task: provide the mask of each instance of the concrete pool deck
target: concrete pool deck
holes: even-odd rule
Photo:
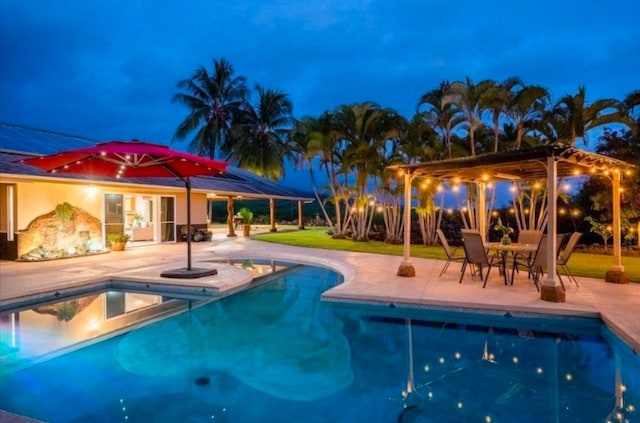
[[[173,289],[191,289],[210,292],[214,295],[226,295],[251,285],[252,275],[223,261],[256,258],[322,265],[334,269],[343,274],[345,282],[324,293],[323,300],[338,301],[369,302],[411,307],[434,307],[460,311],[495,312],[517,314],[535,313],[559,316],[574,316],[600,318],[637,353],[640,353],[640,284],[634,283],[622,285],[606,283],[602,280],[578,277],[579,288],[565,280],[567,288],[566,303],[553,303],[544,301],[524,272],[516,276],[513,286],[505,286],[497,270],[492,270],[487,287],[483,289],[481,281],[466,276],[462,284],[458,283],[460,264],[453,263],[443,277],[437,277],[445,261],[412,258],[417,276],[412,278],[398,277],[396,273],[402,257],[297,247],[262,242],[241,237],[228,238],[223,234],[214,233],[212,242],[192,243],[192,267],[216,267],[218,275],[196,279],[166,279],[159,276],[162,271],[186,266],[187,250],[185,243],[144,246],[129,248],[125,251],[77,258],[39,262],[0,261],[0,302],[7,304],[26,295],[73,288],[95,283],[109,283],[113,281],[132,281]]]

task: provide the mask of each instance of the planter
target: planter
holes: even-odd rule
[[[250,231],[251,227],[250,224],[244,224],[243,227],[243,236],[247,237],[250,236]]]
[[[112,242],[111,245],[111,250],[114,251],[124,251],[126,246],[126,243],[124,242]]]
[[[504,245],[510,245],[512,243],[511,239],[508,234],[507,236],[505,233],[501,239],[501,244]]]

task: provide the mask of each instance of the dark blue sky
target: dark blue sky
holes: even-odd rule
[[[517,75],[527,83],[545,86],[555,99],[577,91],[578,85],[585,85],[589,102],[606,97],[620,99],[640,86],[640,1],[622,0],[608,3],[576,0],[502,1],[437,1],[421,0],[355,1],[335,0],[267,1],[203,0],[199,1],[73,0],[64,1],[0,0],[0,120],[103,140],[118,139],[138,139],[169,144],[177,126],[188,112],[184,107],[170,102],[178,81],[189,77],[200,64],[212,69],[212,58],[225,58],[233,64],[237,74],[247,76],[250,86],[256,83],[287,92],[294,103],[294,116],[315,115],[342,104],[371,100],[411,117],[420,94],[437,87],[441,80],[458,80],[469,76],[476,82],[486,78],[500,80]],[[304,179],[291,170],[284,182],[291,186]]]

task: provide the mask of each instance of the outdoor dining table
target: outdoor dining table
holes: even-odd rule
[[[504,276],[506,285],[509,278],[507,270],[507,264],[509,255],[514,255],[519,253],[524,254],[530,253],[535,254],[539,244],[523,243],[502,244],[501,242],[490,242],[486,244],[488,250],[499,254],[502,262],[501,266]],[[513,286],[513,278],[508,283]]]

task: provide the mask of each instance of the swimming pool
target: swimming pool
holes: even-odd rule
[[[3,375],[0,390],[0,409],[52,422],[109,422],[118,421],[173,422],[181,421],[266,422],[458,422],[551,421],[572,422],[605,421],[616,407],[620,417],[639,418],[636,409],[640,395],[640,360],[599,323],[589,319],[549,319],[493,316],[432,310],[411,310],[391,307],[322,303],[320,294],[340,282],[339,274],[324,268],[303,266],[272,278],[253,289],[201,305],[104,340]],[[570,332],[558,330],[565,321]]]

